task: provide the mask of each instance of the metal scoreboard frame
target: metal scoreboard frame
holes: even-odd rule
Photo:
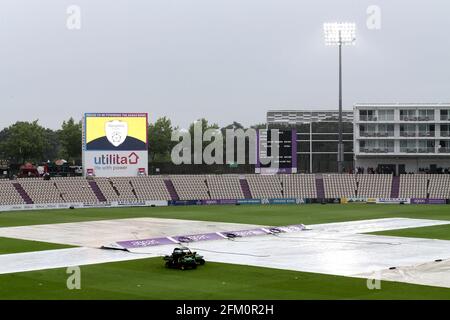
[[[130,176],[147,175],[148,171],[148,113],[85,113],[83,117],[82,126],[82,152],[83,176],[111,177],[121,177]]]
[[[255,167],[255,173],[267,174],[276,173],[297,173],[297,129],[283,129],[279,130],[278,139],[276,142],[271,136],[271,129],[266,129],[264,130],[257,131],[257,161]],[[277,162],[275,166],[268,164],[263,164],[264,160],[271,156],[271,149],[275,144],[279,149],[277,159],[270,159]],[[261,150],[262,148],[265,152]]]

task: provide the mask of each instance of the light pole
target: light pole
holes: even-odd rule
[[[324,23],[324,28],[325,44],[328,46],[338,46],[339,58],[339,108],[338,131],[339,136],[338,147],[337,163],[338,167],[338,172],[342,173],[343,169],[344,155],[344,149],[342,133],[342,72],[342,45],[354,45],[356,40],[356,27],[355,23],[347,23]]]

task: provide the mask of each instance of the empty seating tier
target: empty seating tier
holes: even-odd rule
[[[434,175],[428,175],[429,177],[429,198],[438,198],[449,199],[450,197],[450,175],[440,175],[436,174]]]
[[[206,177],[202,175],[174,175],[169,177],[170,178],[178,195],[181,200],[205,200],[210,199],[207,186]]]
[[[211,175],[206,177],[207,186],[210,192],[211,199],[243,199],[245,198],[240,185],[239,176],[235,175]]]
[[[356,176],[358,184],[358,197],[384,198],[389,198],[391,194],[392,182],[392,175],[388,174],[357,174]]]
[[[134,177],[130,178],[131,185],[132,185],[135,191],[137,199],[140,201],[151,200],[171,200],[170,194],[165,185],[163,177],[159,176],[144,176],[140,177]]]
[[[283,189],[284,197],[289,198],[317,198],[317,193],[316,189],[315,176],[314,174],[284,174],[280,176],[281,180]]]
[[[357,180],[355,175],[351,174],[322,174],[323,179],[325,192],[325,198],[353,197],[357,196],[356,195],[357,185]]]
[[[95,178],[92,182],[82,177],[62,178],[55,177],[48,180],[33,178],[24,178],[12,181],[6,180],[0,182],[0,205],[59,203],[73,203],[80,202],[88,204],[95,204],[102,201],[113,202],[135,202],[165,200],[172,200],[171,191],[181,200],[234,199],[244,199],[243,185],[247,185],[253,199],[282,198],[317,198],[316,178],[322,178],[325,198],[358,197],[381,198],[391,198],[392,175],[386,174],[323,174],[319,176],[312,174],[289,174],[271,175],[249,174],[243,176],[231,174],[229,175],[180,175],[129,177]],[[399,184],[399,198],[433,198],[446,199],[450,198],[450,175],[418,174],[414,175],[402,175],[398,178]]]
[[[12,205],[23,204],[25,203],[23,199],[14,186],[10,181],[0,181],[0,205]]]
[[[428,175],[423,174],[411,175],[405,174],[407,175],[400,175],[399,197],[404,198],[426,198],[427,196]]]
[[[245,175],[248,182],[252,196],[256,199],[269,198],[283,198],[282,190],[282,186],[280,181],[277,175]]]

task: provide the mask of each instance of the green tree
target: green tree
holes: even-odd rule
[[[38,124],[38,120],[31,122],[17,122],[4,130],[3,138],[0,144],[0,148],[2,152],[7,158],[11,159],[13,163],[23,163],[27,161],[38,162],[43,161],[44,153],[49,149],[48,136],[47,130]]]
[[[60,156],[60,152],[61,146],[58,131],[54,131],[50,129],[45,129],[45,136],[46,146],[44,147],[43,160],[48,161],[46,160],[50,160],[52,161],[56,159]]]
[[[149,155],[152,162],[157,161],[169,161],[170,157],[170,153],[172,148],[174,144],[171,140],[172,131],[174,130],[171,123],[171,120],[165,117],[161,117],[163,118],[158,118],[154,124],[150,124],[148,128],[149,151]]]
[[[196,122],[190,124],[189,131],[191,139],[191,150],[192,162],[194,163],[195,159],[194,155],[195,151],[195,132],[194,128],[198,122],[201,122],[201,131],[197,132],[202,134],[201,135],[200,139],[202,139],[202,155],[205,148],[211,143],[207,141],[203,141],[203,136],[208,129],[219,129],[219,128],[218,124],[214,123],[213,124],[209,124],[208,120],[204,118],[202,118],[195,121]]]
[[[63,158],[66,158],[66,160],[77,160],[81,159],[82,139],[82,126],[81,121],[75,122],[73,118],[68,119],[70,120],[62,122],[61,130],[59,130],[58,134],[61,145],[61,154]]]

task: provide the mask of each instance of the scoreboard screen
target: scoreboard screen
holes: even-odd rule
[[[263,172],[270,168],[273,170],[274,165],[268,161],[271,160],[275,162],[275,167],[278,167],[277,173],[293,173],[297,171],[297,154],[296,133],[296,129],[284,130],[278,130],[278,138],[270,129],[260,132],[258,139],[259,146],[258,150],[258,162],[256,168],[256,172]],[[271,159],[277,154],[274,150],[278,145],[278,155],[275,159]]]

